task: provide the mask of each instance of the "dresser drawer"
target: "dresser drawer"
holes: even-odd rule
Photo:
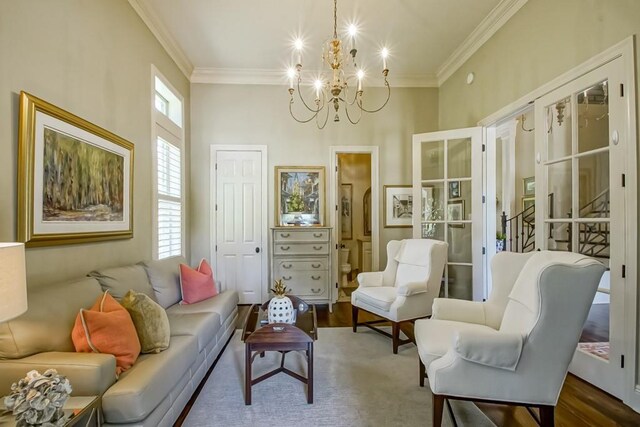
[[[326,230],[316,230],[310,229],[308,230],[278,230],[274,232],[274,240],[279,243],[282,242],[328,242],[329,238],[329,232]]]
[[[307,243],[297,243],[279,242],[274,245],[274,255],[325,255],[329,254],[329,242]]]
[[[291,289],[291,294],[305,298],[315,297],[316,298],[328,298],[327,272],[292,271],[290,274],[286,273],[275,279],[282,279],[284,285]]]
[[[277,274],[286,274],[290,271],[328,271],[328,263],[326,259],[308,260],[295,260],[287,259],[285,260],[280,260],[276,262],[276,268],[279,273]]]

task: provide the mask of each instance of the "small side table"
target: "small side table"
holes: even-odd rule
[[[63,408],[65,415],[67,418],[64,427],[79,426],[87,426],[100,427],[102,424],[101,401],[99,396],[71,396],[66,402]],[[5,427],[16,427],[16,422],[12,413],[7,413],[3,401],[0,401],[0,426]]]

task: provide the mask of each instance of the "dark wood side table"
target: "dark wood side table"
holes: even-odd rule
[[[262,305],[253,305],[250,309],[244,328],[242,336],[245,343],[245,405],[251,405],[251,390],[252,386],[281,372],[285,373],[307,385],[307,400],[309,404],[313,403],[313,345],[317,337],[317,321],[315,307],[294,296],[289,296],[297,312],[295,325],[280,323],[264,324],[263,320],[267,318],[268,301]],[[255,379],[252,378],[252,364],[257,355],[264,356],[265,351],[276,351],[282,353],[280,367]],[[306,378],[288,369],[284,366],[286,354],[291,351],[304,351],[307,361],[307,374]]]

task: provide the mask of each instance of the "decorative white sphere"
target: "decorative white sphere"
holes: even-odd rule
[[[282,323],[295,324],[294,309],[291,299],[285,296],[282,297],[276,297],[272,298],[269,304],[268,311],[268,319],[269,323]]]

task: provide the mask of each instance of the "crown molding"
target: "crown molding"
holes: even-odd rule
[[[194,69],[193,65],[157,14],[153,11],[153,7],[149,4],[149,0],[128,0],[131,6],[139,16],[175,63],[185,76],[189,79]]]
[[[218,84],[259,85],[286,85],[288,81],[284,70],[264,69],[241,69],[219,68],[210,68],[198,67],[193,70],[190,79],[191,83]],[[390,74],[388,79],[391,87],[437,87],[437,79],[435,75],[431,74],[402,74],[398,75]],[[383,78],[371,79],[366,81],[366,86],[373,87],[383,87]],[[320,71],[305,71],[303,74],[303,79],[308,82],[313,81],[313,76],[319,75]]]
[[[437,81],[439,87],[456,71],[487,41],[516,13],[526,4],[528,0],[502,0],[492,10],[480,23],[455,51],[449,56],[439,68],[437,72]]]

